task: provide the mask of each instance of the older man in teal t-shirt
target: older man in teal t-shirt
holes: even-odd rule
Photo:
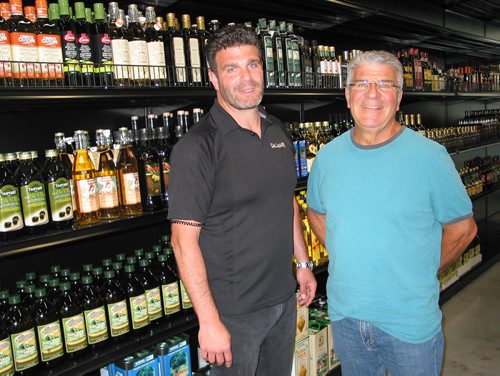
[[[321,149],[315,161],[309,178],[307,195],[309,220],[314,231],[330,252],[329,276],[327,286],[329,312],[332,322],[335,349],[341,361],[343,376],[384,375],[387,368],[392,375],[439,375],[442,362],[443,344],[441,328],[441,312],[438,305],[439,292],[438,271],[457,258],[476,234],[476,226],[472,217],[472,206],[452,161],[444,147],[399,124],[394,118],[402,96],[402,67],[396,57],[384,51],[370,51],[359,55],[349,63],[346,93],[347,102],[356,126]]]

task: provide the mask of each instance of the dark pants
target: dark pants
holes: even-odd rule
[[[247,314],[231,315],[222,315],[221,319],[231,334],[231,348],[233,356],[233,364],[230,368],[214,366],[210,375],[219,376],[254,376],[290,376],[291,372],[294,348],[296,320],[296,299],[294,294],[284,302],[271,307]]]

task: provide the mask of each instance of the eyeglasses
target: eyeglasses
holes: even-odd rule
[[[361,92],[368,91],[372,84],[376,85],[377,90],[381,92],[393,92],[394,88],[401,89],[400,86],[396,85],[394,81],[386,80],[374,81],[362,80],[358,80],[348,85],[353,91]]]

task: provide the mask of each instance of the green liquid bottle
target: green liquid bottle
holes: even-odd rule
[[[14,375],[14,365],[12,349],[10,339],[4,318],[0,316],[0,374],[4,376],[9,376]],[[1,292],[0,293],[0,300],[1,298]]]
[[[49,280],[47,290],[47,297],[48,301],[56,307],[60,306],[61,299],[61,295],[59,287],[60,285],[59,279],[54,278]]]
[[[70,283],[66,282],[60,285],[61,297],[61,303],[59,307],[59,314],[61,319],[64,342],[64,348],[68,357],[72,359],[78,358],[87,351],[85,351],[88,345],[83,309],[79,302],[79,298],[72,290]]]
[[[37,373],[39,361],[39,355],[33,318],[30,313],[21,303],[21,297],[16,294],[9,297],[9,309],[6,315],[5,320],[7,324],[7,329],[10,333],[10,339],[12,346],[12,350],[16,375],[34,375]]]
[[[179,317],[181,310],[180,293],[179,280],[176,271],[171,269],[168,264],[168,256],[164,254],[156,256],[160,266],[160,270],[157,275],[161,286],[164,314],[167,318],[172,319]]]
[[[115,274],[115,278],[119,281],[122,279],[123,273],[123,264],[121,261],[117,261],[112,263],[112,270],[113,270]]]
[[[104,282],[105,281],[102,267],[98,266],[99,267],[94,267],[92,270],[92,274],[94,283],[94,287],[95,285],[99,291],[100,291]]]
[[[82,306],[84,310],[85,323],[89,348],[95,351],[104,346],[109,338],[108,327],[104,303],[97,289],[93,284],[92,276],[84,276],[82,279],[82,291],[81,296]]]
[[[124,266],[124,275],[121,284],[127,295],[128,299],[131,325],[134,332],[142,333],[149,324],[149,320],[147,303],[145,291],[135,274],[135,269],[134,265],[128,264]]]
[[[150,270],[150,263],[148,259],[143,259],[139,261],[139,267],[136,274],[141,284],[144,289],[146,294],[148,313],[150,323],[158,324],[159,320],[163,315],[163,310],[161,293],[159,283]]]
[[[129,311],[128,313],[127,297],[125,293],[118,282],[115,278],[115,273],[112,269],[104,272],[104,282],[101,289],[102,297],[106,306],[106,311],[110,329],[110,334],[112,341],[120,341],[128,337],[128,333],[130,332]]]
[[[22,213],[21,202],[18,186],[13,174],[5,160],[3,153],[0,157],[0,240],[6,240],[13,239],[21,234],[24,225]]]
[[[40,350],[40,365],[44,368],[50,368],[59,362],[62,358],[64,354],[63,343],[63,338],[58,313],[48,298],[45,288],[38,288],[35,292],[35,304],[33,305],[34,319],[36,327],[38,347]]]
[[[34,284],[30,284],[25,286],[24,291],[24,295],[21,296],[21,301],[24,307],[32,307],[35,301],[35,293],[36,287]]]
[[[9,291],[7,290],[0,290],[0,323],[3,322],[4,318],[9,306],[8,303]]]

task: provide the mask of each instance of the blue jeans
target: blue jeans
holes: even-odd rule
[[[346,318],[332,323],[334,342],[334,349],[340,360],[342,372],[342,376],[385,376],[388,369],[391,376],[439,376],[441,371],[444,342],[442,331],[429,341],[419,344],[415,344],[402,341],[381,330],[369,322]]]
[[[229,315],[221,315],[221,319],[231,335],[231,349],[233,356],[233,364],[231,368],[212,366],[210,374],[216,376],[290,376],[293,358],[296,322],[296,300],[295,293],[284,302],[271,307],[247,314]]]

